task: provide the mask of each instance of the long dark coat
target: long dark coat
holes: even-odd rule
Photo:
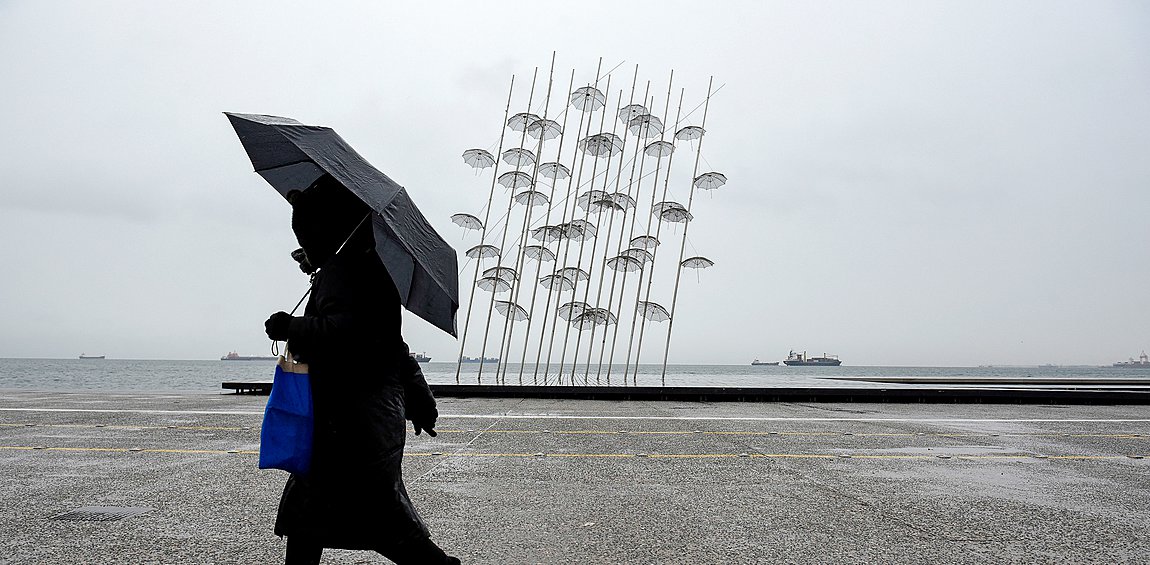
[[[420,370],[401,337],[400,297],[372,248],[337,254],[316,274],[303,317],[292,319],[288,347],[291,353],[309,364],[315,417],[314,452],[311,471],[305,476],[292,474],[285,487],[274,527],[277,535],[308,537],[326,548],[373,549],[429,533],[408,496],[402,479],[401,464],[406,432],[405,415],[434,408],[434,400]]]

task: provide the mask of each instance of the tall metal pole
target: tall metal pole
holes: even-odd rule
[[[671,331],[673,327],[681,274],[683,269],[682,265],[688,229],[690,222],[689,220],[685,223],[681,242],[672,301],[668,323],[667,338],[663,360],[661,378],[664,383],[671,339]],[[690,215],[695,187],[695,178],[697,177],[703,141],[706,135],[705,131],[706,121],[713,82],[713,75],[709,79],[702,120],[700,126],[704,132],[697,145],[694,166],[690,180],[691,184],[687,206],[687,211]]]
[[[525,205],[523,227],[519,240],[519,246],[515,266],[515,272],[516,280],[512,292],[511,303],[517,307],[519,294],[525,279],[522,272],[525,256],[526,242],[531,223],[531,214],[534,208],[534,194]],[[501,342],[501,348],[500,353],[501,365],[497,367],[497,372],[501,373],[501,378],[505,385],[509,358],[515,327],[513,316],[509,316],[505,322],[506,346]],[[536,162],[533,171],[529,190],[538,192],[536,189],[546,129],[544,123],[541,127],[535,152]],[[553,82],[555,59],[555,52],[553,52],[549,73],[547,90],[541,120],[546,120],[548,115]],[[530,336],[525,332],[524,355],[527,349],[526,339]],[[520,366],[520,382],[522,377],[522,360]],[[530,124],[525,124],[525,132],[530,128]],[[527,320],[530,324],[530,312]]]
[[[481,231],[480,244],[485,244],[495,189],[499,173],[499,156],[502,151],[502,146],[505,136],[506,127],[514,86],[515,79],[514,74],[511,79],[505,113],[502,124],[492,179],[484,222]],[[459,384],[464,350],[474,300],[476,284],[480,275],[482,258],[476,256],[476,271],[471,287],[464,327],[460,342],[460,353],[457,363],[456,384]]]
[[[581,237],[576,265],[576,288],[578,284],[578,275],[581,270],[583,254],[587,237]],[[576,343],[576,350],[573,355],[570,381],[573,386],[578,356],[578,347],[581,340],[582,332],[580,329]],[[561,367],[565,361],[567,348],[571,330],[574,324],[570,324],[567,328],[560,360]],[[592,167],[592,174],[589,183],[589,191],[594,189],[599,159],[596,155]],[[606,96],[605,96],[603,112],[601,118],[599,129],[602,134],[606,116]],[[590,214],[591,203],[589,198],[584,217],[584,222],[588,221]],[[598,225],[594,225],[597,234],[593,235],[595,242],[592,249],[592,254],[598,242]],[[609,92],[612,76],[608,75],[605,91]],[[601,210],[596,220],[596,224],[601,223]],[[590,274],[588,272],[587,288],[591,285]],[[583,150],[586,154],[586,146]],[[585,291],[585,299],[587,294]]]
[[[636,323],[640,317],[637,312],[643,285],[643,274],[647,273],[649,295],[650,284],[654,277],[655,263],[654,257],[657,257],[658,247],[657,245],[652,252],[653,257],[649,269],[640,272],[639,284],[636,290],[635,306],[636,312],[632,320],[631,334],[628,340],[628,349],[625,361],[625,367],[624,380],[628,375],[632,346],[634,342],[634,332]],[[662,159],[658,157],[652,192],[651,209],[652,211],[656,202],[655,198],[658,191],[659,174],[662,167]],[[673,86],[673,69],[668,82],[668,89],[664,109],[664,125],[669,112],[670,99]],[[635,375],[632,379],[636,384],[639,365],[639,354],[641,350],[642,333],[645,321],[640,323],[640,347],[636,354]],[[667,176],[669,177],[674,153],[668,156]],[[661,225],[661,216],[656,229],[655,237],[657,241]],[[681,98],[676,116],[677,123],[681,107]],[[660,142],[665,136],[665,130],[660,136]],[[664,199],[666,190],[664,187]]]
[[[644,137],[637,136],[634,153],[631,159],[631,169],[627,187],[627,195],[631,198],[631,192],[634,188],[636,205],[629,222],[625,219],[620,225],[620,238],[617,245],[616,256],[622,253],[624,247],[629,245],[633,236],[636,219],[639,214],[638,199],[640,195],[641,179],[639,183],[635,182],[636,163],[638,164],[641,176],[646,154],[642,153]],[[622,324],[622,309],[612,332],[612,342],[606,377],[607,384],[610,385],[615,346],[619,328]],[[612,281],[608,299],[608,311],[613,306],[618,272],[612,273]],[[597,372],[597,381],[602,370],[603,360],[606,349],[607,332],[604,332]],[[622,306],[629,270],[624,269],[622,276],[619,305]],[[650,88],[650,81],[647,81],[642,100],[646,103]],[[629,226],[626,238],[622,235],[625,226]],[[636,79],[638,67],[636,65]],[[647,266],[644,260],[643,267]]]
[[[545,385],[549,377],[549,369],[557,320],[556,310],[550,310],[552,296],[555,292],[554,284],[548,286],[547,295],[544,305],[543,324],[540,335],[536,361],[534,371],[537,379],[544,341],[549,344],[547,360],[543,373]],[[576,159],[579,153],[572,151],[571,166],[568,175],[566,194],[563,200],[563,209],[560,219],[560,226],[568,222],[568,210],[574,211],[574,200],[573,195],[577,192]],[[561,267],[558,250],[564,238],[560,236],[555,240],[557,244],[556,256],[551,275],[557,275]],[[584,119],[588,113],[580,111],[580,118],[575,134],[576,142],[582,134]],[[545,340],[547,333],[547,313],[551,311],[551,337]],[[571,110],[569,103],[565,109],[564,124]],[[568,90],[569,96],[572,92],[575,71],[572,70],[572,82]],[[548,234],[544,233],[540,243],[547,244]],[[556,309],[561,299],[562,288],[556,298]],[[556,161],[561,163],[561,152]],[[549,213],[554,207],[549,207]]]
[[[598,285],[595,298],[595,307],[599,308],[607,270],[607,256],[611,244],[615,218],[618,206],[615,202],[614,193],[606,193],[610,181],[609,174],[611,156],[610,152],[606,158],[607,168],[604,173],[603,193],[611,195],[610,199],[612,203],[608,217],[606,231],[607,235],[604,245],[604,251],[598,274]],[[624,125],[623,137],[624,141],[619,153],[619,160],[616,172],[615,185],[616,193],[621,179],[626,146],[626,139],[629,123]],[[593,322],[588,348],[583,382],[587,382],[596,333],[599,324]],[[595,243],[592,248],[591,261],[588,267],[589,272],[593,271],[600,237],[597,237]],[[632,83],[629,104],[633,101],[634,92],[637,79],[637,72]],[[589,280],[585,292],[584,302],[588,302],[591,280]],[[620,120],[613,120],[612,135],[616,133]],[[616,106],[621,108],[622,90],[620,90]],[[582,329],[576,344],[576,354],[579,349],[579,342],[582,336]],[[605,323],[609,323],[609,318],[612,314],[610,308],[606,308],[608,319]],[[600,224],[602,220],[602,214],[600,210],[599,218]],[[604,117],[608,114],[605,107]],[[608,328],[604,327],[604,336]],[[599,377],[597,373],[597,385]]]
[[[501,266],[505,250],[506,238],[511,219],[511,209],[514,202],[514,185],[509,191],[508,208],[506,214],[506,218],[501,235],[501,242],[499,248],[499,263]],[[480,357],[477,380],[481,380],[483,367],[485,360],[486,348],[490,331],[490,321],[495,301],[493,292],[493,298],[489,307],[483,342]],[[536,66],[533,77],[527,105],[527,112],[530,112],[533,99],[538,70]],[[526,127],[524,127],[518,147],[522,149],[526,134]],[[515,312],[509,312],[509,318],[513,316]],[[498,363],[504,363],[505,359],[499,359]],[[502,159],[502,153],[495,158]],[[508,127],[506,121],[502,127]]]
[[[536,275],[532,283],[532,294],[524,348],[520,366],[519,380],[522,382],[528,348],[539,286],[539,282],[543,261],[541,257],[537,264]],[[547,306],[550,302],[551,293],[549,288],[544,311],[535,366],[534,382],[538,385],[538,369],[544,336],[546,330],[547,312]],[[556,156],[554,163],[561,164],[562,152],[567,129],[567,119],[570,113],[566,108],[563,112],[563,119]],[[551,202],[548,203],[544,226],[550,225],[551,214],[555,206],[556,179],[552,176],[551,189]],[[566,92],[569,94],[573,88],[575,71],[572,69],[569,86]],[[544,249],[548,249],[545,242],[541,241],[541,245]]]
[[[638,342],[636,348],[636,375],[638,368],[638,361],[641,353],[645,330],[646,322],[646,318],[642,317],[640,324],[640,328]],[[670,178],[671,168],[673,161],[674,151],[668,158],[667,176],[664,180],[663,195],[661,201],[666,201],[666,197]],[[646,293],[643,300],[645,303],[650,301],[651,289],[653,285],[655,265],[655,258],[652,258],[651,275],[648,279]],[[685,91],[681,90],[678,108],[676,116],[675,125],[672,129],[676,129],[678,124],[682,106],[682,102]],[[660,214],[656,226],[656,240],[661,233],[661,227],[663,223],[662,214]],[[656,253],[653,253],[653,257],[657,257],[657,253],[658,247],[655,247]],[[638,309],[638,301],[635,308]]]
[[[586,158],[586,153],[575,151],[574,155],[578,157],[579,163],[577,174],[572,177],[573,183],[569,184],[568,197],[572,219],[575,214],[575,199],[582,181],[582,173]],[[549,373],[549,368],[554,348],[556,325],[557,327],[558,307],[552,315],[552,330],[549,342],[547,361],[545,367],[545,374]],[[563,234],[563,261],[556,261],[556,275],[566,264],[570,250],[570,238]],[[600,58],[592,88],[597,89],[602,62],[602,58]],[[559,369],[557,373],[557,382],[561,383],[564,372],[563,361],[561,357]],[[594,110],[580,109],[581,113],[588,115]],[[587,133],[589,134],[591,126],[591,120],[587,119]],[[576,138],[577,142],[583,134],[581,127]],[[556,300],[561,300],[562,289],[560,289],[560,297]],[[569,207],[565,206],[565,210]]]

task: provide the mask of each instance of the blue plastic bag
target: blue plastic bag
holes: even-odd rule
[[[281,356],[276,367],[272,389],[266,407],[260,436],[259,469],[279,469],[298,474],[306,474],[310,468],[314,429],[314,418],[310,382],[307,365],[290,361]]]

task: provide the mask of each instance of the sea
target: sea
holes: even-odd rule
[[[731,387],[878,387],[931,386],[924,384],[896,384],[855,380],[868,378],[987,379],[993,378],[1019,380],[1065,379],[1079,381],[1127,379],[1132,385],[1150,378],[1150,370],[1099,366],[886,367],[874,366],[806,367],[734,365],[667,365],[665,374],[662,365],[616,366],[599,368],[593,363],[589,369],[583,365],[561,371],[552,364],[548,378],[542,378],[543,366],[537,371],[533,363],[521,368],[515,363],[504,368],[485,363],[481,374],[478,362],[463,364],[459,371],[455,363],[430,362],[421,364],[426,378],[431,384],[582,385],[617,386]],[[84,359],[0,359],[0,389],[56,391],[222,393],[222,382],[236,381],[247,382],[271,381],[275,367],[275,361]],[[1105,386],[1122,387],[1122,382]]]

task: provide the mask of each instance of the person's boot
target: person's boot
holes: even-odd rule
[[[400,543],[376,550],[398,565],[457,565],[461,563],[459,559],[448,555],[428,537],[418,536],[407,539]]]
[[[319,565],[322,554],[323,547],[307,537],[302,538],[298,536],[287,536],[287,543],[285,561],[285,565]]]

